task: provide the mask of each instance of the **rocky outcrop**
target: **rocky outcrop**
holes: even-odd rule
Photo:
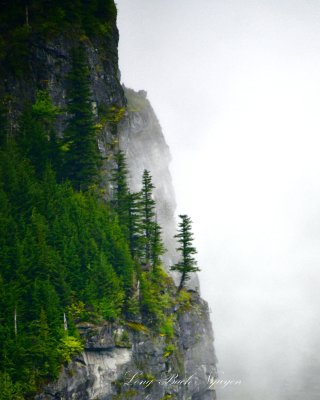
[[[131,89],[125,88],[125,94],[128,103],[126,116],[118,127],[120,145],[121,149],[125,152],[129,171],[129,183],[131,191],[140,191],[142,175],[144,169],[150,170],[155,188],[154,195],[156,202],[158,223],[165,228],[163,239],[167,250],[164,260],[166,265],[168,266],[175,262],[175,244],[173,239],[176,229],[174,216],[176,205],[173,186],[169,168],[171,157],[170,151],[163,134],[161,127],[157,118],[147,97],[147,93],[143,90],[136,92]]]
[[[0,97],[7,102],[10,123],[14,126],[17,122],[17,118],[24,106],[26,101],[34,101],[38,89],[48,89],[54,103],[63,110],[66,105],[65,99],[66,95],[66,79],[71,67],[71,50],[80,44],[84,46],[87,55],[90,73],[90,79],[93,107],[102,112],[113,106],[120,107],[125,105],[124,93],[119,81],[120,75],[118,67],[118,45],[119,35],[116,25],[112,25],[110,34],[90,38],[82,36],[79,44],[79,35],[70,33],[52,37],[49,41],[33,33],[28,42],[28,55],[24,74],[17,75],[9,69],[2,71],[4,75],[0,83]],[[60,122],[58,128],[61,135],[63,126]],[[63,116],[59,119],[64,121]]]
[[[129,399],[138,400],[147,399],[154,400],[175,399],[212,400],[216,398],[215,393],[209,382],[216,374],[215,359],[213,345],[213,335],[209,317],[207,304],[194,292],[192,296],[191,308],[185,310],[177,309],[177,321],[175,325],[175,334],[169,348],[165,337],[155,333],[138,323],[128,323],[121,326],[117,325],[109,325],[97,327],[91,326],[78,326],[86,342],[85,351],[68,365],[63,367],[59,380],[55,383],[46,387],[43,393],[37,396],[35,400],[94,400]]]
[[[28,40],[28,53],[23,74],[17,74],[9,68],[0,71],[4,75],[0,81],[0,98],[2,102],[1,107],[6,110],[9,123],[9,134],[13,136],[19,123],[19,117],[26,103],[35,101],[37,90],[42,89],[47,89],[55,105],[59,107],[61,112],[57,119],[56,127],[58,135],[62,137],[67,117],[66,111],[66,90],[68,73],[71,69],[72,59],[71,55],[72,49],[82,45],[86,53],[90,75],[90,89],[92,97],[92,106],[97,122],[101,128],[98,138],[99,147],[105,159],[104,168],[108,171],[113,166],[112,159],[112,154],[118,147],[116,123],[125,110],[126,101],[123,89],[120,83],[120,74],[118,66],[118,47],[119,33],[115,23],[110,24],[110,33],[103,35],[88,37],[72,31],[46,39],[33,33]],[[107,197],[109,188],[107,181],[103,181]]]
[[[143,90],[137,92],[131,89],[125,88],[125,94],[127,101],[127,111],[126,116],[122,121],[118,128],[120,148],[125,152],[129,171],[129,183],[132,191],[139,191],[141,188],[141,178],[144,169],[150,170],[155,187],[154,197],[156,201],[157,213],[157,218],[160,225],[165,228],[162,234],[166,251],[163,257],[163,262],[168,272],[169,267],[177,262],[177,254],[176,250],[177,244],[174,238],[176,231],[176,222],[175,217],[176,205],[174,188],[172,182],[169,166],[171,159],[170,149],[167,144],[159,122],[151,105],[147,97],[147,92]],[[189,288],[199,291],[199,281],[197,275],[193,274],[188,284]],[[172,274],[177,284],[179,279],[178,274]]]

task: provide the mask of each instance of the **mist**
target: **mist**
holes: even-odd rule
[[[137,90],[145,89],[160,121],[172,154],[171,172],[176,193],[179,214],[186,213],[192,218],[200,272],[201,294],[210,304],[220,378],[240,380],[242,384],[218,389],[218,400],[269,400],[319,399],[320,385],[317,381],[320,371],[320,271],[320,134],[320,3],[315,0],[200,0],[118,0],[118,24],[120,32],[120,66],[123,83]]]

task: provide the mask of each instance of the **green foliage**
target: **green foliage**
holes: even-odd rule
[[[73,303],[67,307],[67,310],[68,314],[73,321],[76,322],[87,319],[86,318],[86,310],[85,305],[83,301],[78,301],[74,303]]]
[[[151,258],[152,236],[152,232],[154,227],[155,209],[155,201],[153,198],[153,189],[155,188],[152,182],[152,178],[150,172],[144,169],[142,180],[142,191],[143,217],[142,221],[143,225],[144,233],[144,262],[147,266],[150,262]]]
[[[92,302],[94,308],[103,319],[113,321],[120,317],[124,301],[125,295],[121,279],[117,276],[114,270],[104,254],[101,253],[99,262],[90,269],[90,274],[92,274],[91,282],[89,284],[87,288],[87,300]],[[104,279],[108,276],[108,280]]]
[[[190,310],[191,306],[191,294],[185,290],[183,289],[181,289],[178,294],[178,296],[177,301],[180,307],[179,310],[183,312],[186,311]]]
[[[130,348],[132,347],[132,343],[130,342],[130,338],[128,332],[125,330],[124,330],[120,333],[116,332],[115,336],[114,341],[115,339],[115,345],[118,347],[126,348]]]
[[[6,1],[1,4],[0,33],[9,35],[19,27],[28,27],[29,29],[46,38],[59,34],[59,33],[77,29],[82,32],[88,35],[104,35],[110,32],[111,24],[116,21],[117,10],[113,0],[83,0],[66,1],[62,0],[57,0],[54,2],[50,2],[43,0],[31,0],[27,2],[19,0],[13,3]]]
[[[128,244],[118,223],[118,218],[106,203],[97,198],[95,194],[77,192],[67,183],[57,183],[55,175],[48,166],[41,176],[36,174],[30,161],[25,158],[13,143],[0,152],[0,371],[6,371],[14,385],[18,385],[24,393],[33,393],[39,384],[57,376],[61,359],[67,360],[79,347],[70,339],[66,342],[63,326],[63,314],[67,315],[70,338],[76,334],[74,325],[77,321],[91,318],[113,320],[119,318],[132,290],[134,265],[131,258]],[[17,316],[17,331],[16,335],[13,321],[15,312]]]
[[[55,173],[45,160],[40,170],[33,154],[22,150],[21,144],[10,143],[0,150],[0,373],[5,373],[6,393],[18,400],[21,394],[31,398],[41,385],[57,377],[62,362],[67,362],[83,348],[76,329],[76,324],[87,322],[99,323],[107,320],[112,322],[122,318],[134,319],[126,323],[129,329],[149,334],[154,331],[159,332],[166,337],[167,347],[165,354],[170,355],[173,350],[168,347],[174,336],[174,320],[170,313],[176,302],[187,304],[188,300],[183,290],[176,301],[174,283],[153,257],[155,235],[151,228],[155,228],[154,202],[150,192],[144,194],[150,202],[147,206],[143,203],[143,193],[135,196],[136,205],[123,203],[128,216],[128,233],[124,231],[118,207],[113,208],[91,191],[78,192],[67,182],[58,182]],[[31,112],[32,118],[21,128],[29,132],[34,121],[41,122],[43,130],[54,120],[57,109],[51,107],[46,93],[40,93]],[[140,268],[139,242],[134,242],[135,261],[131,255],[130,228],[138,241],[146,234],[145,207],[150,207],[150,261],[152,268]],[[130,346],[127,337],[119,338],[119,345]],[[127,191],[125,176],[123,183],[125,198]],[[148,175],[149,189],[152,185],[150,174]],[[140,255],[144,262],[145,258],[142,247]],[[67,319],[67,332],[64,323],[64,314]],[[155,249],[158,256],[161,250]],[[136,318],[143,323],[134,322]]]
[[[155,268],[161,264],[161,255],[165,252],[161,236],[162,229],[156,221],[155,204],[152,194],[154,187],[150,173],[145,170],[143,174],[142,183],[142,190],[138,193],[130,193],[128,188],[127,179],[128,172],[124,152],[118,151],[115,156],[116,166],[113,171],[111,179],[114,188],[113,203],[119,217],[120,224],[129,242],[131,257],[143,263],[147,269],[151,266]]]
[[[171,394],[164,394],[166,395],[159,400],[168,400],[173,398],[173,395]]]
[[[128,236],[129,214],[129,190],[127,182],[127,178],[128,174],[126,162],[124,153],[122,151],[118,151],[115,155],[115,161],[116,165],[112,173],[111,180],[113,187],[113,201],[114,207],[119,217],[119,221],[121,225]]]
[[[139,332],[141,332],[147,334],[149,333],[149,329],[144,325],[140,323],[131,321],[127,321],[126,324],[126,326],[134,331]]]
[[[127,109],[124,107],[119,107],[114,105],[110,106],[107,107],[106,105],[102,104],[98,107],[99,120],[101,124],[107,124],[112,134],[115,135],[117,134],[117,127],[119,123],[123,118]]]
[[[144,230],[142,219],[143,214],[143,209],[142,196],[140,192],[136,193],[128,193],[128,228],[129,242],[130,252],[133,259],[137,260],[141,260],[143,256],[143,252],[144,238],[143,236]]]
[[[40,90],[37,94],[34,105],[27,105],[20,119],[20,128],[17,141],[21,153],[31,161],[38,175],[41,176],[45,171],[48,164],[53,167],[59,176],[62,159],[60,148],[60,142],[56,134],[54,127],[57,116],[61,113],[60,109],[53,104],[50,98],[48,91]]]
[[[9,68],[15,75],[20,77],[28,71],[28,59],[30,48],[31,27],[24,24],[19,25],[15,25],[9,28],[11,31],[6,31],[0,32],[0,44],[1,48],[0,53],[0,59],[5,67]],[[3,13],[0,13],[0,26],[2,26],[1,21],[3,17]]]
[[[127,329],[147,334],[160,332],[169,341],[174,337],[174,319],[170,316],[173,306],[177,303],[173,281],[161,267],[161,256],[164,250],[161,237],[162,231],[156,220],[152,178],[148,171],[144,171],[141,193],[129,193],[126,162],[123,153],[115,154],[116,168],[108,179],[114,184],[114,199],[108,203],[97,192],[101,162],[97,141],[99,122],[93,115],[89,82],[89,73],[84,46],[73,50],[72,58],[73,64],[68,76],[67,99],[68,122],[63,141],[57,137],[55,126],[61,111],[52,101],[48,90],[38,90],[33,103],[26,104],[17,125],[15,139],[10,137],[8,102],[1,98],[0,117],[0,379],[1,383],[0,400],[32,398],[41,386],[58,377],[62,362],[68,362],[84,348],[76,327],[126,319]],[[103,35],[112,27],[115,10],[113,1],[103,0],[65,2],[58,0],[54,3],[39,1],[26,2],[5,3],[7,12],[0,16],[0,22],[7,26],[7,32],[0,27],[0,55],[6,63],[11,62],[7,50],[11,46],[14,56],[26,62],[28,55],[27,43],[35,32],[41,36],[53,35],[61,29],[66,29],[72,25],[83,34]],[[124,113],[124,109],[112,108],[106,116],[108,125],[116,127]],[[125,330],[117,345],[130,346],[129,338]],[[22,72],[24,67],[12,59],[14,75]],[[188,304],[181,290],[178,302]],[[10,46],[6,42],[11,36],[14,40]],[[168,342],[167,354],[171,352]],[[103,23],[101,17],[108,17]]]
[[[156,267],[151,271],[145,271],[140,274],[141,297],[140,301],[141,305],[141,310],[146,323],[153,325],[153,328],[162,324],[166,317],[166,314],[173,305],[173,297],[172,295],[174,286],[171,278],[160,268]]]
[[[0,379],[1,385],[0,396],[0,400],[24,400],[24,398],[22,394],[22,389],[21,385],[17,383],[13,383],[9,374],[5,372],[0,372]]]
[[[45,124],[50,126],[57,116],[61,114],[61,110],[52,103],[50,96],[47,90],[38,90],[35,103],[32,105],[32,109],[33,115],[39,119]]]
[[[165,317],[160,327],[160,333],[162,336],[166,336],[167,339],[172,339],[174,336],[174,320],[172,315]]]
[[[62,362],[70,362],[73,356],[77,354],[82,352],[84,347],[82,342],[77,338],[76,337],[67,335],[61,338],[58,348],[58,351],[61,358]]]
[[[164,357],[169,357],[176,349],[176,348],[172,343],[168,343],[170,344],[167,344],[164,350]]]
[[[161,265],[161,255],[163,255],[165,251],[164,245],[161,237],[162,229],[160,225],[155,221],[152,227],[151,236],[151,260],[153,268],[157,267]]]
[[[193,234],[191,230],[191,226],[192,222],[190,218],[186,215],[179,215],[180,218],[178,234],[174,236],[178,239],[179,246],[177,249],[181,254],[181,259],[178,263],[171,267],[171,270],[180,272],[181,276],[180,283],[178,288],[178,292],[183,288],[185,284],[190,278],[190,274],[200,270],[196,265],[196,261],[193,255],[197,253],[196,248],[192,245],[193,241]]]
[[[152,178],[150,172],[146,170],[144,170],[142,178],[142,187],[141,194],[142,208],[143,250],[142,263],[148,268],[151,264],[154,268],[160,264],[160,257],[164,252],[164,247],[161,238],[161,229],[156,220],[155,200],[153,198],[153,190],[155,187],[152,182]]]
[[[91,95],[89,81],[89,72],[84,48],[81,45],[72,51],[72,68],[68,76],[67,95],[67,104],[68,122],[64,138],[66,151],[65,155],[64,176],[70,179],[74,188],[87,190],[98,181],[99,175],[99,169],[101,165],[101,156],[98,148],[97,137],[97,129],[94,122],[91,100]]]

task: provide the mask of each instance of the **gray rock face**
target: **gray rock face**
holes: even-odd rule
[[[89,326],[78,326],[86,342],[85,351],[68,365],[63,366],[59,379],[46,387],[36,396],[36,400],[71,400],[148,399],[152,400],[185,399],[204,400],[215,399],[215,391],[209,390],[208,379],[216,374],[212,331],[206,303],[202,301],[197,293],[193,293],[193,307],[188,311],[176,310],[178,314],[171,351],[165,339],[154,332],[141,330],[138,325],[124,326],[110,325],[97,327]],[[119,81],[118,60],[118,29],[113,25],[111,34],[98,38],[83,38],[90,70],[90,82],[92,94],[92,106],[97,116],[97,122],[101,122],[101,132],[98,139],[100,150],[106,159],[105,168],[109,170],[113,163],[113,155],[119,144],[126,154],[131,175],[130,184],[132,190],[140,190],[142,171],[147,168],[151,173],[156,187],[155,196],[159,221],[165,233],[164,241],[168,251],[164,260],[167,267],[176,262],[175,244],[172,238],[176,232],[174,216],[176,206],[171,178],[168,167],[171,157],[159,123],[143,91],[136,93],[128,89],[125,96]],[[0,81],[0,97],[7,100],[8,117],[10,124],[10,134],[14,135],[19,116],[26,101],[34,101],[37,89],[47,88],[55,104],[64,109],[66,104],[66,78],[71,66],[71,49],[80,43],[77,37],[62,35],[48,41],[35,37],[31,38],[28,59],[28,75],[16,76],[8,69]],[[127,111],[117,131],[115,124],[106,117],[111,108],[116,112],[127,106]],[[57,123],[58,134],[62,135],[67,115],[62,114]],[[199,286],[196,280],[193,286]]]
[[[7,109],[9,124],[9,133],[14,136],[21,112],[27,102],[34,102],[37,90],[42,89],[47,89],[55,105],[59,106],[63,112],[58,116],[56,127],[58,135],[62,136],[67,116],[65,111],[66,107],[66,87],[67,77],[71,67],[71,52],[73,48],[79,46],[79,36],[71,35],[61,35],[46,41],[35,35],[30,38],[30,44],[28,48],[28,60],[25,74],[17,75],[9,69],[4,71],[4,75],[0,82],[0,97],[3,101],[3,107]],[[118,43],[119,35],[115,23],[111,28],[111,33],[103,36],[89,38],[84,37],[81,41],[87,56],[90,75],[90,87],[92,95],[92,108],[97,117],[96,122],[102,126],[98,139],[99,147],[106,160],[104,167],[108,171],[112,166],[110,154],[117,148],[116,129],[110,118],[110,113],[124,109],[126,102],[120,80],[120,75],[118,67]]]
[[[66,104],[65,99],[66,78],[71,68],[71,49],[80,45],[78,36],[62,35],[46,41],[34,35],[30,40],[28,59],[28,72],[22,76],[18,76],[9,70],[5,70],[5,75],[0,83],[0,93],[1,97],[10,101],[10,119],[14,125],[16,117],[21,111],[26,101],[34,100],[37,89],[48,89],[55,104],[64,108]],[[119,34],[115,24],[112,28],[112,34],[97,38],[85,38],[82,42],[87,54],[90,73],[90,83],[93,103],[99,108],[113,105],[120,106],[126,105],[122,87],[119,82],[118,57],[118,44]]]
[[[177,310],[177,319],[173,341],[174,348],[173,352],[168,352],[167,345],[165,338],[152,332],[144,330],[140,324],[129,324],[124,326],[110,325],[102,327],[95,327],[95,332],[86,332],[82,330],[83,337],[87,337],[85,351],[68,365],[64,366],[58,381],[46,387],[41,395],[36,396],[35,400],[93,400],[130,399],[137,400],[148,399],[153,400],[176,399],[212,400],[216,398],[214,390],[210,388],[209,379],[216,376],[216,362],[213,346],[213,337],[207,305],[197,294],[193,293],[192,307],[188,310]],[[125,331],[127,339],[125,344],[119,339]]]
[[[119,126],[119,134],[120,148],[125,152],[127,160],[130,177],[129,185],[132,191],[139,191],[141,188],[141,181],[143,170],[146,169],[151,172],[152,177],[155,188],[154,197],[156,201],[158,222],[164,229],[162,234],[166,250],[163,260],[165,266],[167,270],[178,261],[178,256],[176,250],[177,245],[174,236],[176,233],[176,226],[175,215],[176,207],[175,194],[169,169],[169,165],[171,160],[171,155],[160,125],[158,120],[150,103],[147,98],[147,93],[143,90],[136,92],[131,89],[125,88],[125,95],[127,99],[127,107],[128,111],[126,117]],[[199,290],[199,281],[197,275],[193,274],[192,278],[188,283],[188,288]],[[177,274],[171,273],[177,283],[179,279]]]
[[[155,186],[154,197],[156,201],[158,221],[162,227],[165,227],[164,237],[163,237],[167,251],[165,258],[165,264],[168,266],[175,262],[175,245],[173,237],[176,232],[175,220],[174,216],[176,205],[172,181],[169,169],[169,165],[171,160],[171,155],[163,134],[158,120],[147,97],[147,93],[143,91],[136,92],[131,89],[125,88],[125,93],[128,103],[128,112],[126,117],[119,126],[119,134],[120,148],[125,152],[129,171],[129,183],[131,191],[137,191],[141,190],[141,183],[143,171],[146,169],[150,172]]]

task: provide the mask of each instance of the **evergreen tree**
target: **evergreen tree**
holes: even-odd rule
[[[177,249],[181,254],[181,260],[176,264],[169,269],[180,272],[181,276],[180,283],[178,289],[179,292],[185,285],[186,281],[190,279],[190,275],[192,272],[201,271],[196,265],[196,261],[193,255],[197,253],[196,248],[192,245],[193,241],[193,234],[191,231],[191,226],[192,222],[190,218],[186,215],[179,215],[180,219],[178,233],[175,237],[179,243],[179,247]]]
[[[53,104],[50,98],[48,91],[40,89],[37,93],[35,102],[31,106],[27,105],[24,110],[20,119],[20,129],[17,140],[20,150],[32,163],[38,174],[42,175],[48,163],[51,163],[55,171],[59,172],[61,164],[61,155],[60,144],[56,134],[54,125],[56,118],[60,113],[60,109]]]
[[[90,88],[89,83],[89,71],[86,60],[84,47],[80,46],[72,50],[72,68],[68,76],[67,97],[67,110],[69,117],[68,124],[65,133],[65,140],[66,148],[64,173],[65,177],[69,178],[76,189],[87,189],[98,180],[99,169],[101,165],[101,158],[98,147],[96,134],[97,130],[94,124],[94,118],[92,109]]]
[[[144,170],[142,180],[142,193],[143,215],[142,221],[144,233],[144,259],[143,261],[145,265],[150,265],[151,258],[152,252],[152,241],[154,228],[155,208],[155,202],[153,198],[152,193],[154,186],[152,182],[152,178],[149,171]]]
[[[124,153],[119,150],[115,156],[116,166],[112,174],[111,181],[113,182],[114,186],[113,202],[114,202],[115,209],[118,215],[120,224],[124,229],[125,233],[127,234],[128,227],[129,209],[129,201],[128,197],[129,195],[129,191],[127,182],[127,178],[128,172]]]
[[[58,137],[54,124],[56,120],[57,116],[61,114],[60,108],[54,105],[50,97],[48,90],[39,90],[37,93],[36,100],[32,107],[32,114],[35,121],[41,126],[45,136],[48,142],[47,149],[47,154],[48,158],[47,162],[50,162],[53,168],[56,172],[59,177],[61,173],[62,156],[61,151],[61,141]]]
[[[20,126],[20,130],[19,134],[17,138],[17,143],[20,150],[23,155],[30,160],[37,173],[38,176],[41,176],[44,170],[48,160],[49,150],[49,142],[45,132],[39,121],[34,116],[31,108],[29,104],[25,109],[21,117],[19,122]]]
[[[143,236],[144,232],[142,220],[143,214],[143,207],[141,191],[136,193],[129,193],[128,198],[128,223],[129,245],[130,251],[132,259],[141,260],[143,253],[143,242],[144,244]]]
[[[152,182],[152,178],[149,171],[144,170],[142,180],[141,201],[142,199],[142,216],[141,225],[143,230],[143,234],[141,240],[143,245],[142,260],[145,265],[155,267],[160,265],[160,257],[164,252],[164,246],[161,237],[161,228],[156,221],[155,201],[152,193],[154,188],[155,188]]]
[[[163,242],[161,237],[162,229],[160,225],[155,221],[153,225],[152,239],[151,248],[151,257],[153,269],[159,266],[161,262],[160,255],[164,254],[165,250]]]
[[[104,319],[111,320],[116,320],[120,315],[124,301],[125,295],[122,282],[119,278],[103,253],[101,253],[100,258],[93,267],[89,279],[91,280],[86,289],[87,301],[93,304],[95,310],[102,315]]]

